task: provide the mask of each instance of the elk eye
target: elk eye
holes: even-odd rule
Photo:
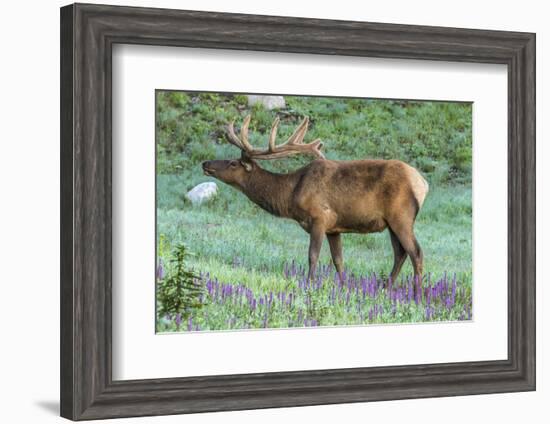
[[[238,165],[236,161],[232,161],[231,163],[230,161],[230,167],[234,167],[233,168],[237,167],[237,165]]]

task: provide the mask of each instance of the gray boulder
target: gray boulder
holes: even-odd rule
[[[267,110],[280,109],[285,108],[286,104],[283,96],[274,96],[252,95],[248,95],[248,103],[249,107],[251,107],[258,103],[263,105]]]
[[[192,189],[185,195],[187,199],[191,201],[194,204],[200,204],[214,197],[217,193],[217,184],[213,182],[206,182],[197,185]]]

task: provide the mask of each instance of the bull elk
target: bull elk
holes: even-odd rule
[[[413,265],[415,278],[421,278],[423,270],[423,253],[413,231],[414,222],[428,192],[428,183],[415,168],[398,160],[362,160],[340,161],[327,160],[321,151],[322,143],[317,139],[309,143],[303,143],[308,127],[308,117],[304,119],[287,141],[279,145],[275,143],[279,119],[275,119],[271,129],[266,150],[255,149],[248,141],[249,115],[242,124],[239,137],[235,132],[233,122],[227,126],[228,141],[242,151],[240,159],[207,161],[201,164],[205,174],[216,178],[244,193],[251,201],[275,216],[293,219],[310,235],[308,279],[314,276],[323,239],[327,237],[333,262],[340,278],[343,270],[342,233],[367,233],[380,232],[388,228],[394,255],[394,262],[390,277],[395,282],[408,253]],[[304,167],[287,174],[273,173],[260,167],[257,160],[276,159],[299,154],[307,154],[317,158]]]

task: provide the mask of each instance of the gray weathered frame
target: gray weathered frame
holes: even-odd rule
[[[278,407],[535,390],[535,35],[530,33],[493,31],[325,20],[80,4],[61,8],[61,403],[61,415],[74,420]],[[274,51],[305,53],[506,64],[508,68],[509,91],[508,158],[508,300],[508,360],[270,373],[123,381],[113,381],[111,377],[111,234],[112,226],[111,203],[111,52],[114,43]]]

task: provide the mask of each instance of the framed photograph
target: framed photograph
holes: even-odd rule
[[[61,8],[61,416],[79,420],[524,391],[535,390],[535,34],[526,33],[77,4]]]
[[[160,90],[156,94],[156,148],[157,332],[238,330],[472,320],[472,230],[471,161],[472,103],[301,96],[284,96]],[[402,160],[363,159],[369,156],[403,158],[421,168],[429,177]],[[232,121],[247,113],[238,132]],[[250,132],[257,128],[267,134],[259,136]],[[430,272],[423,273],[425,255]],[[431,198],[425,211],[423,207],[428,194]],[[371,238],[350,235],[372,233]],[[254,147],[261,139],[266,146]],[[365,269],[381,270],[366,274]]]

